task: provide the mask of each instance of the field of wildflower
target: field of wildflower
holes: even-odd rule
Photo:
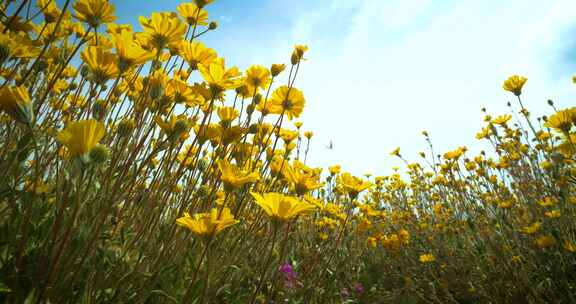
[[[515,75],[504,81],[502,93],[515,97],[509,112],[493,116],[487,113],[477,139],[488,142],[492,150],[469,156],[466,146],[437,155],[427,132],[422,133],[429,146],[418,163],[404,159],[398,147],[391,154],[405,161],[406,167],[389,176],[356,177],[338,167],[318,168],[306,161],[312,135],[298,119],[306,105],[305,95],[295,84],[309,48],[300,44],[287,51],[286,62],[239,70],[202,42],[204,35],[217,34],[217,24],[209,19],[210,0],[198,0],[180,4],[175,12],[160,12],[138,18],[141,30],[116,23],[114,1],[100,0],[54,0],[3,0],[0,5],[0,297],[1,303],[576,303],[576,132],[576,108],[556,109],[552,101],[546,117],[531,114],[522,101],[522,89],[528,78]]]

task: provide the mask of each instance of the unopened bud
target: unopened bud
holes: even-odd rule
[[[131,134],[135,127],[135,123],[133,119],[124,119],[118,123],[117,131],[118,135],[122,137],[127,136]]]
[[[104,145],[98,144],[90,151],[90,158],[93,162],[98,164],[106,162],[110,157],[110,149]]]

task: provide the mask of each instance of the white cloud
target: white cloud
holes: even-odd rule
[[[480,108],[484,106],[494,112],[506,112],[506,102],[514,97],[501,91],[501,83],[510,74],[519,73],[530,77],[526,89],[528,106],[538,114],[546,112],[545,100],[551,96],[566,97],[572,88],[567,79],[562,83],[550,78],[549,60],[557,53],[560,40],[558,33],[570,23],[576,6],[567,1],[530,2],[518,1],[464,1],[454,2],[439,9],[436,3],[428,0],[390,1],[365,0],[361,1],[332,1],[324,10],[301,14],[294,22],[293,40],[310,44],[309,60],[303,67],[301,79],[297,83],[305,92],[309,102],[304,117],[305,127],[311,128],[317,134],[316,143],[311,150],[310,163],[324,166],[339,163],[358,174],[371,170],[388,173],[392,164],[397,164],[387,153],[399,145],[409,158],[416,159],[417,152],[427,148],[419,133],[425,129],[429,130],[440,149],[445,150],[464,145],[480,148],[473,136],[482,125]],[[323,147],[332,138],[335,143],[335,151],[327,151]]]

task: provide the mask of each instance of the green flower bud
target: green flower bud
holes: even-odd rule
[[[135,128],[135,123],[133,119],[123,119],[123,120],[119,122],[117,128],[117,132],[120,137],[124,137],[130,135]]]
[[[95,163],[100,164],[106,162],[110,157],[111,152],[109,148],[103,145],[99,144],[98,144],[89,152],[90,160]]]

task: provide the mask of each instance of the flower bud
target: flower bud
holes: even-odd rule
[[[120,137],[124,137],[130,135],[134,129],[135,127],[135,123],[133,119],[123,119],[123,120],[119,122],[117,128],[117,132]]]
[[[174,125],[173,132],[172,136],[176,137],[180,136],[180,135],[188,130],[189,126],[188,121],[185,119],[178,119],[175,123]]]
[[[98,144],[90,151],[90,159],[95,163],[100,164],[106,162],[110,157],[110,149],[104,145]]]
[[[283,72],[286,66],[284,65],[286,64],[272,64],[271,69],[271,75],[274,77],[278,76],[281,72]]]

